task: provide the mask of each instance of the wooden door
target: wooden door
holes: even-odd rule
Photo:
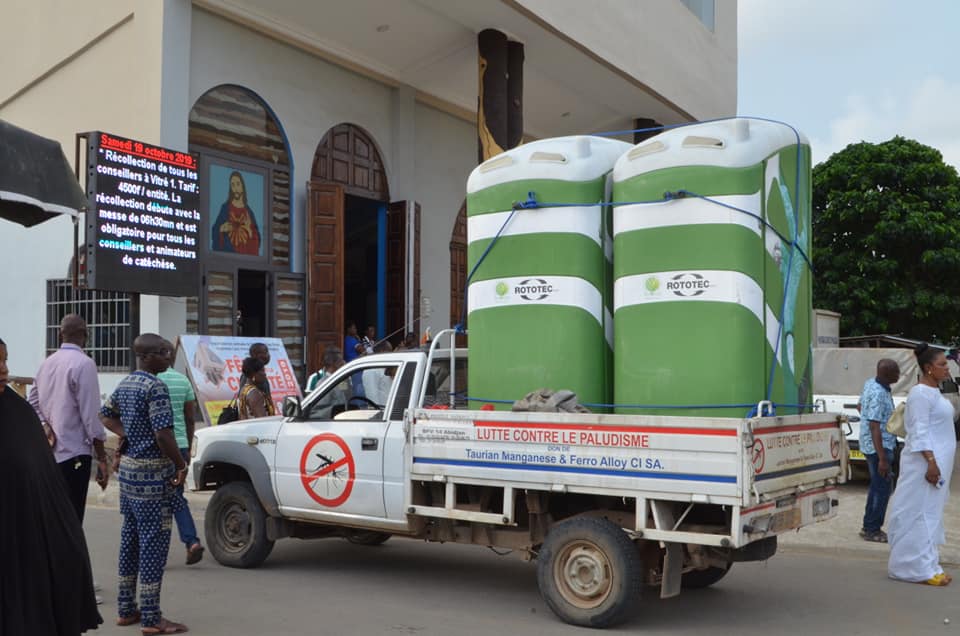
[[[408,330],[421,334],[424,327],[419,324],[421,291],[420,284],[420,222],[421,212],[419,203],[404,201],[392,202],[388,207],[387,227],[386,313],[387,334],[396,334],[392,339],[399,342]]]
[[[307,374],[320,368],[324,348],[332,343],[342,347],[343,333],[344,269],[344,194],[342,186],[310,181],[308,185],[308,227],[307,264],[308,280],[307,303]]]
[[[460,324],[466,329],[466,292],[468,269],[466,202],[464,201],[457,215],[449,246],[450,254],[450,327]],[[466,346],[466,336],[457,336],[457,346]]]

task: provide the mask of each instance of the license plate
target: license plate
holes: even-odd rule
[[[865,460],[865,456],[862,452],[858,450],[850,449],[849,454],[850,459],[861,460]]]
[[[769,531],[773,533],[777,533],[796,528],[800,526],[802,518],[800,507],[780,512],[773,515],[771,521]]]

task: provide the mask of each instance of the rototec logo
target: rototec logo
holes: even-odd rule
[[[666,283],[666,290],[671,291],[675,296],[686,297],[698,296],[704,293],[710,286],[710,281],[700,274],[694,273],[683,273],[675,276]]]
[[[518,295],[525,300],[532,301],[538,301],[546,298],[555,291],[553,285],[549,284],[546,280],[538,278],[522,280],[514,289],[514,293]]]

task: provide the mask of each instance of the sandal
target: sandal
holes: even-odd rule
[[[871,532],[861,531],[860,536],[866,541],[871,542],[884,543],[888,543],[888,538],[886,534],[881,529],[875,532]]]
[[[135,613],[127,617],[118,617],[116,620],[116,626],[128,626],[133,625],[139,623],[141,619],[141,615],[140,611],[136,611]]]
[[[944,572],[942,572],[929,579],[925,581],[921,581],[918,583],[931,586],[942,587],[949,585],[952,580],[952,577]]]
[[[204,554],[204,547],[198,542],[187,548],[186,565],[192,565],[198,563],[202,558]]]
[[[190,631],[186,625],[177,623],[163,618],[162,617],[156,626],[142,628],[141,632],[145,636],[150,636],[166,634],[178,634]]]

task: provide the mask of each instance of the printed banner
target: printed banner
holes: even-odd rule
[[[207,425],[215,424],[221,412],[238,393],[242,372],[242,362],[249,354],[250,346],[256,342],[266,345],[270,353],[270,360],[265,369],[277,413],[281,412],[282,402],[288,396],[301,396],[300,388],[282,340],[278,338],[266,338],[198,335],[184,335],[179,337],[179,346],[185,358],[187,372],[193,383],[201,410]]]

